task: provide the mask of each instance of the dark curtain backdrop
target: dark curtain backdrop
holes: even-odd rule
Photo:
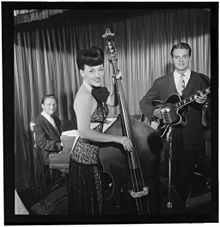
[[[102,35],[105,31],[105,27],[110,27],[116,35],[116,45],[119,55],[118,62],[123,75],[123,84],[128,107],[131,115],[136,115],[141,113],[139,107],[139,102],[149,88],[151,87],[154,80],[172,70],[170,55],[170,51],[173,44],[181,41],[190,43],[192,50],[192,57],[191,66],[192,70],[203,73],[210,76],[210,11],[206,9],[168,9],[158,10],[146,10],[146,14],[127,16],[106,22],[103,20],[93,23],[88,22],[76,24],[73,20],[65,18],[64,22],[60,18],[58,27],[55,23],[49,23],[43,27],[39,25],[39,21],[31,30],[20,31],[15,28],[14,37],[14,67],[15,133],[14,141],[15,147],[15,188],[31,187],[33,183],[32,167],[31,156],[32,158],[31,141],[29,124],[41,111],[41,107],[40,102],[43,95],[49,93],[54,93],[58,99],[58,109],[57,113],[61,120],[65,129],[73,129],[75,126],[75,118],[73,108],[73,101],[77,91],[82,81],[75,62],[76,52],[80,49],[95,45],[104,49],[105,45]],[[105,64],[106,72],[104,82],[106,86],[111,86],[111,67],[106,59]],[[110,111],[111,114],[116,114],[118,110],[117,108]]]

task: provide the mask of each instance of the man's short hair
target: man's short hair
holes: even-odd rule
[[[189,44],[181,42],[179,43],[178,43],[174,45],[173,46],[171,50],[171,55],[173,58],[173,51],[176,49],[185,49],[189,50],[189,56],[191,56],[191,46],[190,48]]]
[[[77,65],[80,70],[84,70],[84,65],[93,66],[95,66],[100,65],[104,63],[104,54],[102,50],[98,47],[91,47],[91,48],[79,51],[77,54]]]
[[[44,103],[47,98],[52,98],[56,100],[57,103],[57,99],[54,94],[46,94],[48,95],[44,95],[42,99],[41,104],[45,104]]]

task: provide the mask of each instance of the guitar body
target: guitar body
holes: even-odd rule
[[[160,107],[161,116],[162,114],[162,119],[157,118],[156,116],[152,116],[153,120],[153,121],[157,121],[159,124],[158,128],[158,132],[162,138],[166,134],[168,130],[170,125],[177,127],[185,126],[187,124],[187,120],[184,117],[184,112],[189,109],[188,108],[188,104],[189,104],[194,101],[198,94],[200,93],[204,95],[206,94],[206,95],[210,94],[211,90],[209,86],[207,88],[201,91],[197,91],[196,93],[189,97],[185,99],[182,99],[178,94],[174,93],[168,96],[168,97],[165,101],[155,100],[152,103],[155,109]]]
[[[179,109],[175,109],[174,105],[177,103],[182,101],[182,99],[179,95],[174,93],[174,94],[169,95],[167,99],[163,101],[157,100],[153,101],[153,106],[156,108],[160,107],[163,108],[169,108],[171,111],[172,120],[171,124],[175,127],[182,127],[186,125],[187,124],[187,120],[184,116],[184,113],[187,109],[188,111],[188,106],[183,106],[183,107]],[[162,119],[157,119],[157,120],[159,124],[158,128],[158,132],[162,138],[166,133],[167,131],[169,126],[168,124],[164,124]]]

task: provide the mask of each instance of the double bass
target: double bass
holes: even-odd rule
[[[121,79],[116,80],[116,76],[118,72],[117,57],[117,51],[114,42],[114,35],[108,27],[103,37],[106,41],[107,45],[108,60],[112,66],[113,79],[116,89],[120,113],[115,123],[108,129],[107,133],[111,134],[127,136],[131,140],[133,147],[132,151],[125,151],[122,145],[113,143],[103,144],[100,149],[99,156],[105,175],[104,174],[105,190],[105,215],[137,215],[141,216],[146,215],[156,214],[160,213],[161,195],[160,197],[158,169],[160,153],[163,147],[161,138],[158,133],[149,126],[137,119],[130,117],[124,93]]]

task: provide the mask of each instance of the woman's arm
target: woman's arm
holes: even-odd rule
[[[127,137],[123,136],[118,136],[107,134],[101,133],[94,130],[90,129],[90,120],[91,114],[93,110],[92,109],[94,102],[94,100],[92,96],[88,93],[80,93],[76,98],[74,105],[75,112],[77,117],[77,121],[78,131],[80,137],[86,139],[96,142],[114,142],[122,144],[126,150],[130,150],[132,149],[132,145],[130,141]]]

